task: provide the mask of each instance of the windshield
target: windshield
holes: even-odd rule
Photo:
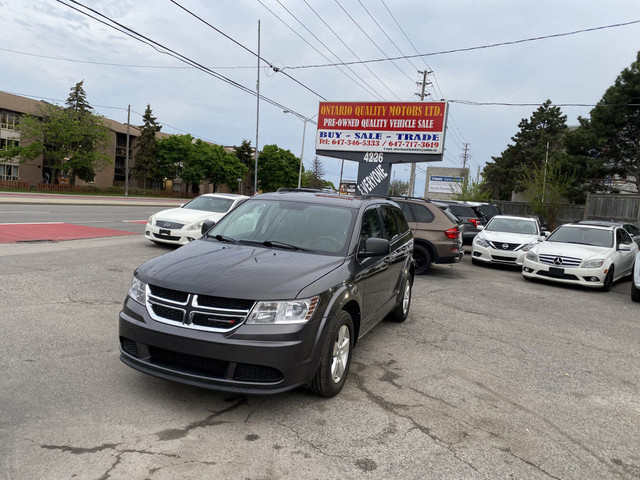
[[[269,247],[297,249],[332,255],[345,254],[348,247],[354,216],[351,209],[341,207],[288,201],[251,199],[234,210],[209,232],[209,237],[217,238],[223,241],[234,241],[251,244],[260,244]]]
[[[487,231],[503,232],[521,234],[528,234],[533,235],[538,234],[537,228],[535,222],[531,220],[523,219],[503,218],[493,217],[486,227]]]
[[[230,209],[235,199],[205,196],[200,196],[193,199],[182,207],[188,209],[207,211],[217,213],[225,213]]]
[[[613,231],[604,229],[584,227],[571,227],[567,226],[556,229],[548,238],[547,241],[552,242],[558,242],[580,244],[611,248],[613,245]]]

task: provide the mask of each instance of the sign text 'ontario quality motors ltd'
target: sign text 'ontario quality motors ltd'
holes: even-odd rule
[[[316,150],[384,152],[426,154],[442,154],[446,111],[446,102],[372,102],[368,103],[336,102],[320,102],[316,142]]]

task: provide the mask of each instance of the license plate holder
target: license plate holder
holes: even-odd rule
[[[551,277],[562,278],[564,275],[564,270],[563,268],[551,267],[549,269],[549,274]]]
[[[169,236],[171,235],[171,230],[164,229],[160,229],[159,231],[160,235],[164,235]]]

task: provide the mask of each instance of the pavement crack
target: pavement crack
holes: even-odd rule
[[[501,448],[500,450],[508,454],[530,466],[536,469],[551,478],[558,480],[562,480],[561,478],[553,475],[547,471],[541,468],[541,463],[537,465],[530,461],[524,458],[517,455],[508,447],[506,448]]]

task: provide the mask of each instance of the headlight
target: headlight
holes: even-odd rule
[[[202,226],[203,222],[204,221],[199,221],[201,222],[198,222],[189,226],[187,229],[188,230],[200,230]]]
[[[153,225],[155,218],[155,216],[153,215],[151,215],[148,220],[148,223],[152,225]]]
[[[530,249],[536,245],[538,244],[536,243],[529,243],[531,244],[524,245],[520,250],[524,252],[528,252]]]
[[[246,324],[288,324],[305,323],[313,316],[320,297],[316,296],[308,299],[288,301],[273,302],[263,301],[257,302],[247,320]]]
[[[134,300],[142,305],[146,305],[147,295],[147,285],[134,276],[132,282],[128,295]]]
[[[485,239],[481,237],[477,236],[476,236],[474,241],[475,241],[476,244],[482,247],[488,248],[491,246],[489,242]]]
[[[526,252],[526,259],[531,261],[538,262],[538,255],[530,249]]]
[[[595,259],[593,260],[585,261],[581,268],[600,268],[604,266],[604,259]]]

